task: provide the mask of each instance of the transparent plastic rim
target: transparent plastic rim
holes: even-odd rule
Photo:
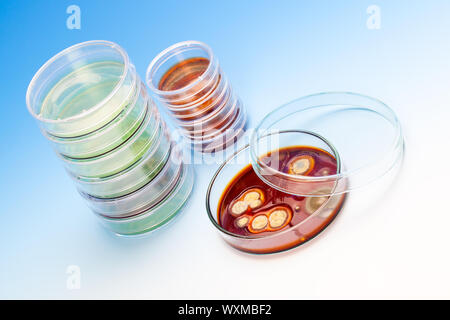
[[[188,40],[190,41],[185,41],[174,44],[161,52],[152,60],[147,69],[146,76],[146,81],[148,86],[155,94],[164,96],[169,95],[173,95],[180,94],[194,87],[206,78],[206,76],[212,73],[214,78],[218,72],[218,63],[213,71],[213,67],[215,58],[211,48],[206,44],[202,42],[198,41]],[[209,62],[207,69],[196,80],[192,82],[188,85],[176,90],[166,91],[160,90],[156,88],[153,82],[153,78],[156,70],[170,58],[175,55],[180,51],[186,50],[192,48],[198,48],[203,50],[207,53]]]
[[[112,120],[106,124],[102,127],[94,131],[80,136],[72,137],[61,137],[55,136],[42,129],[42,134],[50,141],[57,144],[63,144],[65,145],[76,144],[90,140],[96,140],[99,136],[112,132],[118,128],[124,120],[125,122],[127,118],[132,112],[142,92],[145,92],[143,86],[139,85],[140,88],[137,89],[133,98],[132,102],[126,106],[124,110]],[[146,93],[144,96],[143,94],[144,103],[144,107],[142,111],[138,120],[143,121],[147,113],[146,109],[150,108],[154,109],[149,103],[149,97]]]
[[[197,99],[184,104],[173,104],[170,102],[165,100],[164,103],[168,110],[175,112],[180,112],[184,111],[185,112],[190,111],[197,108],[202,105],[214,95],[216,91],[221,90],[220,96],[223,96],[223,91],[229,91],[230,87],[230,84],[225,76],[222,75],[216,79],[213,76],[209,82],[205,83],[204,87],[208,87],[211,82],[217,82],[211,86],[211,89],[204,93],[201,97]],[[191,97],[195,95],[196,93],[188,95]],[[200,89],[198,92],[202,91],[204,89]],[[216,97],[217,100],[220,97]],[[196,115],[193,112],[192,115]]]
[[[182,155],[174,148],[171,148],[177,158],[178,164],[169,162],[174,160],[169,155],[169,157],[161,170],[154,178],[138,189],[128,194],[114,198],[99,198],[80,191],[81,196],[89,201],[98,205],[121,206],[125,203],[134,202],[134,207],[129,211],[125,212],[119,211],[113,213],[116,215],[109,215],[104,212],[99,212],[93,209],[94,213],[104,218],[114,220],[118,220],[135,217],[155,207],[167,197],[176,187],[181,178],[184,165],[181,160]],[[155,185],[160,184],[162,179],[164,179],[166,174],[172,174],[173,176],[171,181],[165,185],[158,191],[154,191]],[[136,201],[141,201],[149,192],[152,193],[157,192],[157,195],[149,202],[143,205],[142,202],[136,208]],[[173,174],[169,172],[173,170]]]
[[[235,124],[240,126],[228,129],[221,134],[211,139],[207,140],[199,141],[191,140],[191,144],[194,149],[199,151],[208,153],[211,152],[220,152],[234,145],[239,138],[245,133],[247,118],[245,111],[241,110],[242,116],[237,117]],[[230,132],[229,136],[226,134]]]
[[[166,204],[171,201],[177,196],[180,189],[182,189],[188,178],[191,177],[193,184],[192,168],[182,163],[181,173],[180,174],[177,182],[173,188],[166,197],[157,203],[153,206],[135,215],[129,217],[119,218],[115,218],[107,217],[97,214],[97,216],[107,221],[114,223],[128,223],[141,220],[146,218],[156,212],[163,209]],[[185,202],[189,198],[191,190],[187,196]],[[181,206],[173,212],[178,212],[182,205]]]
[[[182,127],[190,126],[194,126],[206,121],[210,120],[222,111],[229,103],[233,103],[232,98],[233,98],[233,94],[232,90],[225,89],[220,94],[207,108],[201,109],[197,112],[184,115],[180,115],[174,114],[174,120],[176,124]],[[192,120],[185,120],[185,118],[191,118],[193,117],[198,119]],[[201,106],[206,101],[203,101],[195,107]],[[223,100],[219,105],[215,102]],[[212,109],[214,110],[208,113]]]
[[[36,119],[42,122],[49,123],[61,123],[68,122],[86,117],[87,116],[101,108],[106,103],[115,95],[122,85],[129,71],[130,65],[129,58],[125,50],[116,43],[104,40],[92,40],[73,45],[61,51],[46,62],[36,73],[29,84],[26,95],[26,99],[27,107],[31,115]],[[38,80],[43,72],[53,63],[59,58],[83,47],[93,46],[95,45],[103,45],[111,48],[117,51],[121,55],[124,66],[123,71],[118,82],[110,93],[101,101],[95,106],[83,113],[62,119],[52,119],[44,118],[34,112],[31,101],[31,93],[36,85],[37,80]]]
[[[164,130],[164,125],[159,114],[152,109],[157,107],[155,106],[151,107],[149,106],[146,111],[146,114],[143,121],[139,126],[132,136],[123,143],[114,149],[109,151],[104,154],[95,157],[78,159],[67,157],[61,154],[56,154],[66,163],[76,165],[84,164],[92,165],[96,163],[108,160],[117,157],[117,154],[121,152],[125,152],[132,146],[140,139],[142,134],[149,130],[149,125],[150,127],[152,121],[155,121],[154,127],[158,128],[152,132],[150,137],[143,146],[141,150],[145,149],[150,145],[155,143],[155,139],[160,130]]]
[[[241,103],[239,99],[235,99],[235,101],[231,110],[228,115],[232,114],[221,127],[221,130],[216,130],[208,134],[200,136],[191,136],[186,134],[185,136],[190,139],[194,143],[198,143],[202,144],[214,141],[221,138],[228,133],[229,134],[228,130],[233,130],[237,131],[242,128],[240,126],[236,128],[236,125],[243,122],[245,127],[246,119],[246,114],[245,109],[241,107]],[[188,133],[191,131],[187,132],[183,127],[184,132]]]
[[[309,135],[313,136],[317,138],[326,144],[333,152],[332,156],[336,159],[337,174],[342,171],[342,164],[337,150],[332,143],[320,135],[311,131],[301,130],[282,130],[275,133],[269,133],[264,136],[265,137],[272,135],[286,133],[300,133]],[[269,186],[282,192],[289,193],[288,190],[281,188],[265,178],[260,172],[261,166],[259,166],[259,160],[255,167],[255,163],[252,162],[252,165],[257,176],[265,183],[269,185]],[[289,177],[292,181],[292,177],[297,177],[299,176],[289,174],[285,174],[282,172],[272,168],[264,165],[264,170],[270,171],[271,174],[279,176],[283,173],[282,177]],[[329,179],[336,175],[330,175],[328,176],[320,176],[320,178],[329,178],[318,180],[321,181],[333,181],[336,179]],[[296,179],[296,180],[304,182],[307,179]],[[302,195],[296,194],[299,196],[314,196],[312,195]],[[334,189],[336,189],[336,185],[337,181],[335,181]],[[329,194],[333,195],[333,189]],[[307,178],[311,176],[303,176]]]
[[[276,232],[271,235],[264,235],[246,236],[235,234],[223,228],[216,220],[209,204],[212,188],[217,178],[221,172],[224,167],[231,161],[241,152],[243,152],[250,147],[250,143],[241,148],[228,158],[218,169],[215,173],[208,187],[206,195],[206,207],[208,216],[210,220],[219,232],[223,233],[231,237],[235,238],[244,239],[250,241],[256,241],[261,239],[265,239],[275,238],[283,235],[286,233],[292,232],[292,229],[298,228],[305,223],[306,223],[311,219],[321,214],[323,209],[327,206],[332,199],[331,196],[312,214],[307,218],[294,226],[280,232]],[[230,180],[234,177],[230,177]]]
[[[374,102],[383,106],[389,114],[393,121],[392,121],[384,114],[372,109],[367,105],[365,109],[369,111],[374,112],[389,121],[396,131],[395,137],[392,142],[389,148],[389,153],[394,153],[399,147],[403,149],[403,137],[400,123],[395,113],[383,102],[377,99],[367,96],[350,92],[323,92],[302,97],[291,101],[277,108],[264,117],[256,127],[250,138],[250,155],[252,164],[257,171],[262,169],[261,163],[258,158],[256,151],[257,141],[262,137],[270,133],[281,132],[277,130],[270,129],[271,126],[281,119],[278,114],[283,112],[296,102],[319,96],[355,96],[371,100]],[[350,180],[352,176],[367,167],[373,166],[382,159],[377,159],[366,166],[350,170],[341,169],[341,171],[333,175],[313,177],[311,176],[298,176],[276,171],[276,174],[291,180],[292,181],[307,182],[320,182],[332,180]],[[326,105],[314,105],[291,112],[290,114],[318,107],[322,107]],[[387,172],[395,165],[396,161],[393,161],[390,166],[386,171]],[[266,178],[262,180],[266,183]]]
[[[193,137],[198,137],[200,136],[207,139],[210,136],[215,134],[210,134],[202,135],[202,133],[205,133],[210,130],[222,131],[222,129],[226,130],[230,125],[237,117],[237,113],[239,110],[238,101],[235,97],[234,100],[230,100],[223,104],[217,107],[218,111],[215,111],[207,117],[204,117],[191,123],[178,123],[176,122],[181,129],[189,133]],[[220,127],[220,130],[213,128],[209,128],[211,121],[216,126]]]
[[[136,170],[140,169],[140,167],[146,164],[147,160],[153,157],[158,150],[161,146],[164,139],[169,139],[166,132],[166,128],[162,127],[159,136],[152,147],[136,162],[128,168],[113,175],[105,177],[81,177],[68,171],[68,174],[77,182],[82,183],[86,185],[100,185],[112,183],[116,183],[121,180],[127,179],[129,175],[133,173],[135,169]],[[173,146],[171,144],[169,149],[168,147],[167,153],[170,155]],[[157,167],[157,164],[152,171],[149,171],[149,175],[152,174]],[[102,198],[98,197],[100,199],[104,200],[109,198]],[[162,158],[166,158],[167,154],[166,155]],[[91,196],[96,199],[97,197],[93,196]]]

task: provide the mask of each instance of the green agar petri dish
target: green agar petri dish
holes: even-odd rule
[[[89,64],[77,69],[61,79],[56,83],[47,95],[42,104],[42,107],[39,115],[44,118],[59,120],[63,120],[86,112],[99,103],[112,91],[117,84],[124,68],[124,64],[114,61],[102,61]]]
[[[182,165],[182,172],[178,182],[174,189],[163,200],[153,207],[137,215],[126,218],[110,218],[99,216],[100,220],[104,226],[119,235],[129,236],[138,235],[155,230],[169,222],[172,219],[179,213],[189,197],[193,187],[194,176],[192,168],[190,166]]]
[[[95,157],[112,150],[122,144],[134,134],[144,120],[147,110],[147,106],[149,98],[142,83],[138,82],[139,87],[135,91],[135,96],[120,114],[108,124],[93,132],[79,137],[67,138],[56,137],[43,131],[44,136],[50,141],[57,152],[69,158],[79,159]]]
[[[163,135],[154,144],[152,148],[148,150],[145,155],[130,167],[114,175],[104,178],[89,178],[77,177],[71,176],[74,178],[79,191],[92,197],[103,199],[110,199],[124,196],[133,192],[144,186],[158,175],[169,159],[171,151],[170,141],[167,133],[161,130],[159,134]]]
[[[190,195],[193,184],[193,168],[183,165],[181,152],[175,143],[171,142],[166,126],[154,102],[149,96],[126,52],[118,45],[112,42],[99,40],[84,42],[67,48],[50,59],[40,68],[31,81],[27,91],[26,100],[29,112],[37,120],[45,137],[50,141],[71,177],[75,180],[78,189],[96,215],[114,232],[125,235],[141,234],[155,229],[171,220],[179,211]]]
[[[73,159],[63,156],[61,156],[67,170],[74,175],[79,177],[94,178],[101,178],[111,176],[120,172],[131,166],[144,156],[144,155],[161,136],[162,126],[162,122],[158,112],[149,106],[144,121],[135,133],[126,141],[121,145],[105,154],[96,157],[85,159]],[[154,103],[149,100],[149,103]]]
[[[58,137],[78,137],[94,131],[104,126],[120,114],[133,98],[138,80],[133,65],[127,65],[117,61],[98,61],[86,64],[80,61],[70,66],[71,69],[78,64],[82,65],[58,80],[50,78],[41,86],[50,86],[44,98],[39,102],[40,97],[34,97],[34,115],[40,121],[44,131]],[[43,95],[45,90],[41,89],[40,95]]]
[[[96,213],[107,218],[123,218],[135,216],[153,207],[167,196],[173,189],[178,182],[182,171],[182,164],[181,160],[182,154],[177,150],[175,145],[172,145],[170,157],[161,170],[152,180],[142,187],[134,192],[117,198],[105,199],[94,197],[82,192],[81,194],[87,201],[88,206]]]

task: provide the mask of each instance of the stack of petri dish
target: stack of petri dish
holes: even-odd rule
[[[246,114],[239,99],[234,93],[230,84],[221,69],[218,61],[210,47],[203,43],[196,41],[185,41],[173,45],[163,51],[153,59],[147,70],[146,81],[154,95],[171,114],[176,124],[195,150],[209,153],[219,151],[234,143],[244,132],[246,123]]]
[[[27,93],[27,105],[30,112],[39,122],[44,136],[50,141],[87,204],[108,228],[120,235],[137,235],[156,229],[175,217],[189,196],[193,185],[193,173],[190,167],[183,164],[181,150],[171,141],[165,124],[124,50],[116,44],[108,41],[88,41],[65,49],[44,64],[31,81]]]

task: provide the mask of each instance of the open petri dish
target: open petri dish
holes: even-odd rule
[[[208,216],[228,244],[240,250],[252,253],[273,253],[283,251],[302,244],[313,238],[326,228],[342,209],[349,192],[369,185],[400,165],[403,158],[404,143],[400,125],[395,113],[386,105],[380,101],[369,97],[351,93],[323,93],[298,99],[274,110],[261,121],[250,138],[250,144],[237,152],[226,161],[215,174],[209,186],[206,201]]]
[[[315,196],[315,192],[309,189],[310,184],[332,183],[336,184],[332,194],[345,193],[368,185],[384,175],[402,161],[404,150],[404,141],[400,124],[394,112],[384,103],[376,99],[359,94],[343,92],[332,92],[312,95],[295,100],[280,107],[267,115],[258,125],[250,138],[251,150],[250,154],[253,167],[258,176],[270,186],[281,191],[303,196]],[[340,172],[332,175],[314,177],[302,175],[294,175],[279,171],[276,152],[273,153],[273,159],[264,157],[268,152],[294,144],[307,144],[308,141],[295,137],[278,135],[277,132],[296,128],[313,132],[317,135],[325,138],[338,151],[341,164]]]
[[[96,157],[114,149],[123,143],[133,135],[139,127],[143,121],[147,112],[147,107],[149,98],[142,83],[139,80],[138,84],[140,88],[136,90],[135,96],[120,114],[108,124],[101,128],[93,132],[79,137],[67,138],[56,137],[47,133],[43,129],[42,134],[50,141],[57,152],[69,158],[78,159]]]
[[[264,183],[255,173],[250,162],[250,148],[248,144],[230,157],[216,172],[208,188],[206,200],[207,213],[210,220],[228,244],[241,251],[258,254],[280,252],[297,246],[306,242],[318,234],[335,218],[342,208],[346,195],[327,196],[332,185],[311,185],[311,189],[321,193],[321,197],[298,197],[294,195],[279,192]],[[307,135],[311,146],[327,149],[336,161],[336,170],[339,170],[339,157],[331,145],[313,133],[298,131],[297,136]],[[240,200],[260,191],[264,199],[261,203],[253,208],[249,207],[243,212],[229,212],[226,208],[234,209]],[[276,222],[271,221],[273,213],[278,214],[281,209],[291,216],[284,224],[276,226]],[[273,230],[267,230],[253,231],[258,228],[248,229],[252,222],[257,223],[258,216],[270,228],[272,223]],[[290,135],[293,131],[284,133]],[[243,220],[244,224],[240,225]]]
[[[190,166],[182,165],[182,171],[177,183],[170,193],[161,201],[153,207],[131,217],[125,218],[109,218],[102,216],[98,216],[105,227],[120,235],[128,236],[139,235],[143,233],[152,231],[166,224],[179,213],[187,200],[192,190],[194,177],[192,168]]]
[[[138,79],[134,67],[130,62],[127,54],[119,45],[108,41],[88,41],[70,47],[62,51],[49,60],[41,67],[33,78],[28,88],[26,98],[28,110],[38,121],[42,129],[52,135],[59,137],[78,137],[94,131],[104,126],[120,114],[134,96]]]
[[[90,178],[101,178],[111,176],[119,172],[128,168],[142,158],[144,154],[156,144],[163,137],[164,125],[157,111],[154,106],[148,106],[147,113],[143,122],[135,133],[125,142],[117,148],[97,157],[82,159],[76,159],[60,156],[62,159],[67,170],[72,174],[79,177]],[[148,103],[152,103],[150,99]]]

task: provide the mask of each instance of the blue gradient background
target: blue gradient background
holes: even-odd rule
[[[0,238],[0,298],[361,298],[450,298],[450,260],[448,256],[450,212],[446,199],[449,174],[448,157],[450,82],[450,1],[195,1],[78,1],[2,1],[0,5],[0,51],[2,104],[0,122],[1,155],[0,160],[1,229]],[[255,257],[236,252],[225,245],[210,225],[204,209],[204,197],[208,182],[218,165],[196,166],[196,186],[192,197],[176,223],[143,239],[127,240],[116,238],[102,228],[86,206],[26,108],[25,95],[29,81],[41,65],[59,51],[76,43],[95,39],[104,39],[116,42],[125,48],[143,79],[148,64],[157,53],[173,43],[184,40],[201,40],[212,47],[236,91],[244,102],[253,125],[276,106],[300,96],[322,91],[353,91],[377,97],[393,107],[401,119],[407,141],[407,156],[402,174],[389,199],[357,222],[343,215],[332,229],[310,245],[277,256]],[[80,290],[67,290],[66,285],[66,266],[80,265],[82,277]],[[381,9],[381,30],[370,30],[366,27],[367,7],[376,3]],[[66,8],[74,3],[81,8],[81,30],[68,30]],[[290,280],[263,284],[257,280],[275,270],[283,270]],[[231,276],[240,286],[228,283]]]

